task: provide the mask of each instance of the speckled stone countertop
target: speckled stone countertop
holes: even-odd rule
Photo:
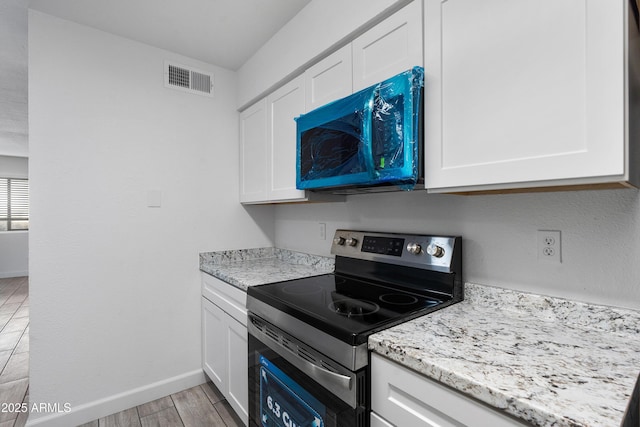
[[[311,255],[287,250],[269,247],[270,248],[262,248],[200,253],[200,270],[220,279],[245,291],[248,287],[262,284],[330,273],[334,270],[334,258]]]
[[[467,283],[465,287],[465,301],[428,315],[370,336],[369,348],[375,352],[537,426],[621,426],[640,370],[640,312],[574,302]]]

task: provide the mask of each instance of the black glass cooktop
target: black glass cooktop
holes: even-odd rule
[[[427,313],[434,310],[445,302],[444,300],[403,289],[392,288],[384,285],[336,274],[317,276],[249,287],[248,295],[330,334],[344,341],[356,344],[363,342],[368,335],[401,322]]]

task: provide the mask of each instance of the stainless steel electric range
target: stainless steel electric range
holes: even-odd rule
[[[463,299],[462,265],[461,258],[462,242],[460,237],[337,230],[330,251],[336,256],[334,273],[252,287],[248,288],[247,307],[249,314],[249,416],[251,426],[303,426],[322,427],[369,426],[370,398],[369,353],[367,347],[368,335],[445,307]]]

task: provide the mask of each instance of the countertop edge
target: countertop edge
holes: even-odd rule
[[[334,268],[334,258],[315,255],[278,248],[270,247],[199,253],[199,270],[245,291],[251,286],[330,273]]]

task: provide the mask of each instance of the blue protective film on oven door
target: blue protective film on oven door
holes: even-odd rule
[[[390,182],[411,190],[418,179],[422,90],[425,74],[420,66],[414,68],[342,99],[335,101],[297,118],[297,188],[304,189],[335,187],[349,185],[366,185]]]
[[[260,419],[263,427],[287,427],[300,426],[325,427],[323,418],[326,409],[324,405],[282,371],[265,357],[260,354]]]

